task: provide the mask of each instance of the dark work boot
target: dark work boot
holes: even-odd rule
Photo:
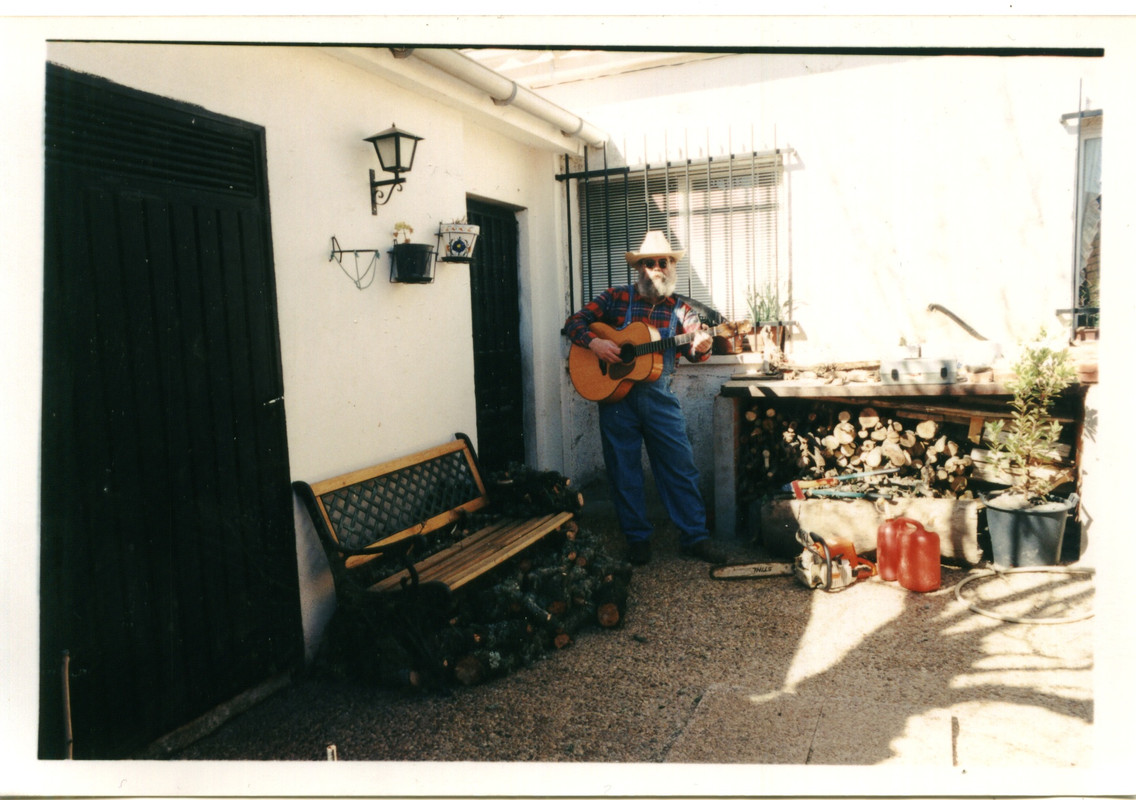
[[[727,561],[726,555],[709,537],[698,541],[691,545],[681,548],[684,554],[704,561],[713,564],[721,564]]]

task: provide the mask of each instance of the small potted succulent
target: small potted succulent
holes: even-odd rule
[[[394,226],[394,244],[390,251],[391,259],[390,281],[406,283],[431,283],[434,278],[434,249],[431,245],[412,243],[409,236],[413,233],[413,228],[405,222],[399,221]]]
[[[1067,349],[1050,347],[1040,339],[1023,347],[1014,368],[1014,377],[1005,384],[1012,395],[1010,420],[997,420],[986,423],[985,434],[996,464],[1010,476],[1011,485],[1007,489],[984,496],[994,563],[1002,567],[1057,565],[1068,514],[1078,504],[1076,493],[1063,497],[1052,494],[1057,487],[1071,480],[1071,472],[1055,468],[1055,449],[1062,431],[1062,424],[1052,416],[1052,408],[1059,394],[1075,381],[1075,372]]]
[[[464,217],[449,223],[441,223],[439,229],[439,236],[441,240],[439,255],[440,260],[445,262],[468,263],[472,261],[477,238],[480,232],[479,226],[468,223]]]

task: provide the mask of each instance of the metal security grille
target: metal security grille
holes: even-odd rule
[[[340,534],[340,545],[349,550],[356,550],[376,540],[409,528],[443,512],[480,497],[480,492],[464,453],[458,451],[319,496],[334,528]]]
[[[785,277],[782,210],[783,150],[640,167],[592,168],[585,156],[583,171],[563,173],[558,179],[575,181],[575,203],[579,226],[582,300],[586,301],[604,289],[634,279],[623,254],[637,247],[648,230],[665,230],[674,246],[686,252],[678,264],[679,292],[720,312],[729,319],[748,316],[746,298],[750,291],[776,287],[784,297],[783,281]]]

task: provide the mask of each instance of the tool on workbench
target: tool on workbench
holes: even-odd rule
[[[808,489],[820,489],[826,487],[835,486],[843,482],[868,477],[895,473],[899,471],[898,466],[879,470],[841,475],[817,479],[803,480],[796,480],[782,487],[782,491],[792,491],[796,499],[805,499],[804,491]]]
[[[826,592],[842,589],[852,584],[869,578],[876,573],[875,564],[858,556],[852,541],[838,537],[826,538],[800,528],[795,538],[805,549],[792,563],[772,562],[760,562],[711,566],[710,577],[721,580],[731,580],[793,575],[808,588],[823,588]]]

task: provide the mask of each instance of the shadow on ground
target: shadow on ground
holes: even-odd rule
[[[918,595],[876,578],[835,594],[810,590],[787,577],[740,581],[712,581],[705,564],[678,555],[676,531],[656,512],[655,558],[633,576],[626,624],[621,629],[588,631],[569,647],[519,671],[486,684],[433,694],[416,694],[364,684],[303,677],[202,740],[173,755],[172,759],[323,760],[331,744],[342,761],[413,761],[917,765],[938,766],[1090,766],[1093,710],[1091,622],[1023,626],[974,613],[956,599],[953,588],[968,573],[960,568],[943,568],[943,590]],[[967,593],[1013,613],[1059,615],[1091,605],[1092,582],[1082,574],[986,580]],[[591,486],[581,522],[601,532],[614,548],[621,546],[602,487]],[[736,562],[762,557],[750,541],[725,541]]]

